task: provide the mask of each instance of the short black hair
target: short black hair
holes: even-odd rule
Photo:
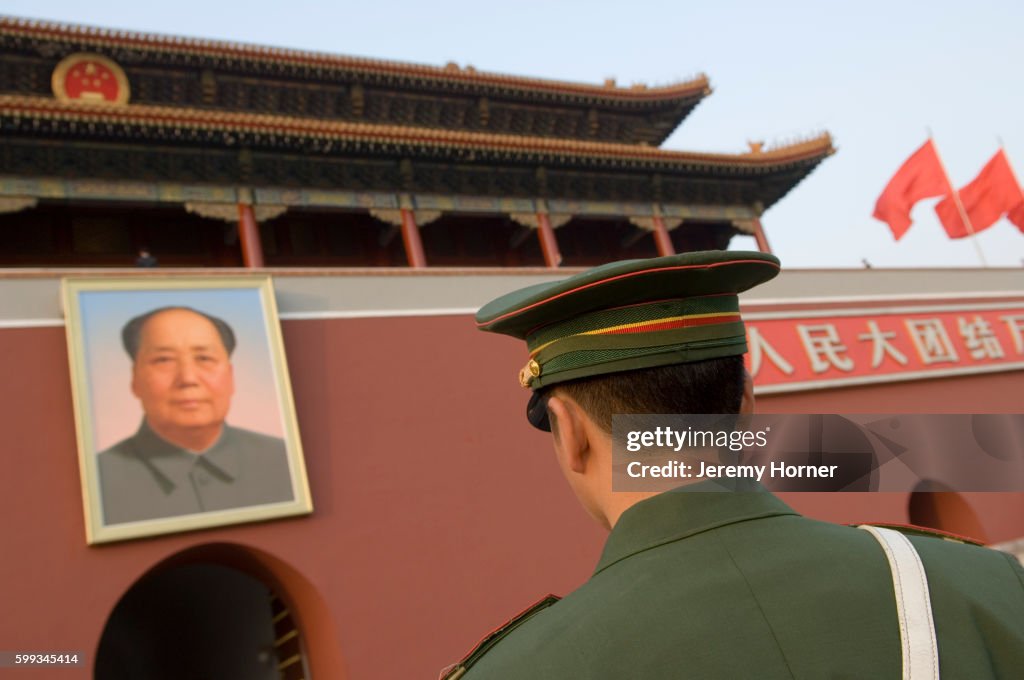
[[[186,306],[167,306],[155,309],[133,318],[126,323],[122,329],[121,335],[124,348],[132,360],[135,361],[141,341],[141,335],[145,324],[155,315],[172,310],[182,310],[194,313],[208,320],[214,325],[229,356],[233,353],[236,345],[236,337],[230,325],[220,318]]]
[[[744,393],[745,369],[742,356],[731,356],[692,362],[602,375],[554,385],[544,390],[559,390],[572,399],[606,432],[612,433],[612,414],[726,414],[739,413]]]

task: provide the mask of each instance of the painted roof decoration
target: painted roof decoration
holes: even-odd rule
[[[118,64],[101,55],[80,52],[71,54],[60,61],[55,68],[51,80],[53,92],[57,99],[64,102],[79,101],[104,104],[121,105],[128,103],[130,95],[130,87],[123,70]]]

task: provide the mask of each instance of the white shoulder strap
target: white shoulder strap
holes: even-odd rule
[[[939,680],[939,666],[938,649],[927,580],[924,567],[918,554],[908,539],[902,533],[889,529],[861,524],[859,528],[869,532],[882,546],[891,569],[900,628],[902,652],[902,680]]]

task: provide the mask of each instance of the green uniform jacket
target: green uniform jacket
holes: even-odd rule
[[[144,421],[137,433],[97,455],[104,521],[108,525],[132,521],[179,516],[202,512],[229,509],[294,500],[285,444],[281,439],[225,425],[219,440],[208,450],[201,454],[192,453],[160,438]]]
[[[594,575],[583,586],[558,602],[519,619],[478,648],[461,680],[615,678],[776,679],[806,678],[897,679],[901,677],[900,635],[890,570],[883,550],[869,532],[804,518],[767,492],[683,492],[665,493],[640,503],[625,512],[609,537]],[[981,547],[913,534],[910,539],[925,564],[938,640],[941,676],[949,679],[1024,678],[1024,570],[1012,556]]]

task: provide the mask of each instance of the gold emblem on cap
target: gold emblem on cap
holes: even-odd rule
[[[519,382],[522,387],[528,388],[533,379],[540,376],[541,371],[541,367],[535,360],[531,359],[519,372]]]

